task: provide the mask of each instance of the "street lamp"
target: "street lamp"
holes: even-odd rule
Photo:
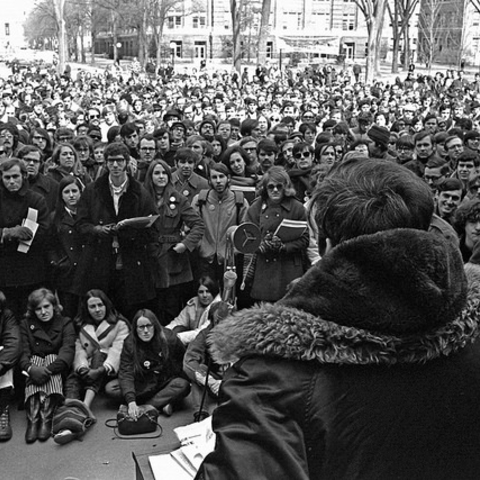
[[[169,45],[172,52],[172,67],[174,71],[175,65],[175,58],[177,43],[172,41]]]

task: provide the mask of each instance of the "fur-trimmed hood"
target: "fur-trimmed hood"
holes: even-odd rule
[[[284,298],[275,304],[265,304],[235,313],[213,329],[209,337],[212,355],[218,363],[229,363],[248,355],[264,355],[304,361],[316,360],[321,363],[352,364],[375,364],[420,363],[453,353],[475,339],[479,334],[480,266],[471,264],[464,268],[459,252],[450,243],[427,232],[409,229],[399,229],[359,237],[341,244],[335,248],[301,278]]]

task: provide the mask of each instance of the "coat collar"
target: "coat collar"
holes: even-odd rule
[[[377,241],[373,241],[371,258],[357,259],[359,245],[354,241],[354,248],[339,249],[333,257],[335,268],[331,265],[327,254],[318,266],[310,270],[281,301],[238,312],[218,325],[209,336],[212,355],[218,363],[230,363],[250,354],[305,361],[316,361],[322,364],[382,365],[421,363],[454,353],[475,339],[480,333],[478,309],[480,305],[480,266],[470,265],[466,268],[468,283],[467,289],[461,261],[448,244],[444,253],[454,255],[450,263],[431,264],[430,278],[427,282],[428,270],[421,270],[426,289],[415,298],[403,297],[407,304],[400,313],[396,311],[398,305],[388,304],[383,297],[377,303],[371,294],[384,295],[395,294],[398,280],[390,269],[391,284],[387,286],[385,276],[375,277],[371,272],[383,270],[382,263],[372,264],[374,257],[383,257]],[[400,257],[397,247],[391,258],[408,270],[410,265],[417,270],[415,251],[419,249],[419,242],[432,242],[429,247],[443,248],[445,242],[423,232],[418,235],[417,242],[413,242],[416,233],[404,232],[403,240],[411,243],[404,246],[412,256]],[[408,313],[415,322],[420,317],[425,299],[421,294],[431,295],[430,309],[438,309],[438,317],[434,311],[421,328],[410,328],[407,323],[393,328],[389,323],[401,321]],[[413,289],[422,290],[422,282],[405,271],[404,281]],[[450,279],[442,290],[438,288],[438,298],[434,298],[435,290],[429,280],[436,280],[441,287],[444,276],[450,274]],[[354,265],[359,266],[362,276],[347,268],[348,264],[339,260],[341,256],[348,258],[349,254]],[[335,287],[327,289],[317,269],[322,271]],[[375,321],[384,317],[389,321],[376,326]],[[356,282],[356,287],[347,286],[350,281]],[[455,275],[447,270],[457,270]],[[349,288],[356,290],[349,294]],[[418,251],[420,257],[424,251]]]

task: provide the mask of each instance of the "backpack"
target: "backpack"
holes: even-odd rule
[[[235,196],[236,212],[236,224],[239,225],[240,223],[240,214],[241,210],[244,205],[244,196],[243,192],[239,191],[233,191]],[[202,189],[198,195],[198,199],[199,213],[202,217],[202,208],[206,203],[210,189]]]

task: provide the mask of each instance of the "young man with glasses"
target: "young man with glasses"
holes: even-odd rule
[[[112,299],[116,307],[128,318],[139,308],[148,306],[155,296],[155,292],[151,267],[153,260],[148,252],[148,246],[154,242],[154,233],[150,228],[140,229],[122,226],[121,221],[129,218],[149,216],[156,212],[153,200],[139,182],[128,173],[127,166],[130,159],[128,148],[122,143],[111,143],[105,148],[104,155],[107,172],[93,183],[89,184],[82,194],[78,206],[76,227],[86,240],[86,245],[77,269],[75,284],[76,293],[81,296],[93,288],[101,289]]]
[[[296,166],[287,171],[296,193],[295,197],[302,202],[306,201],[311,190],[311,177],[310,177],[312,169],[314,156],[314,148],[306,142],[294,144],[292,154]]]
[[[31,145],[26,145],[19,150],[17,156],[24,163],[27,173],[27,177],[30,190],[34,191],[42,195],[46,202],[50,213],[55,210],[58,193],[58,182],[51,177],[44,175],[41,171],[43,164],[41,151],[38,147]]]

